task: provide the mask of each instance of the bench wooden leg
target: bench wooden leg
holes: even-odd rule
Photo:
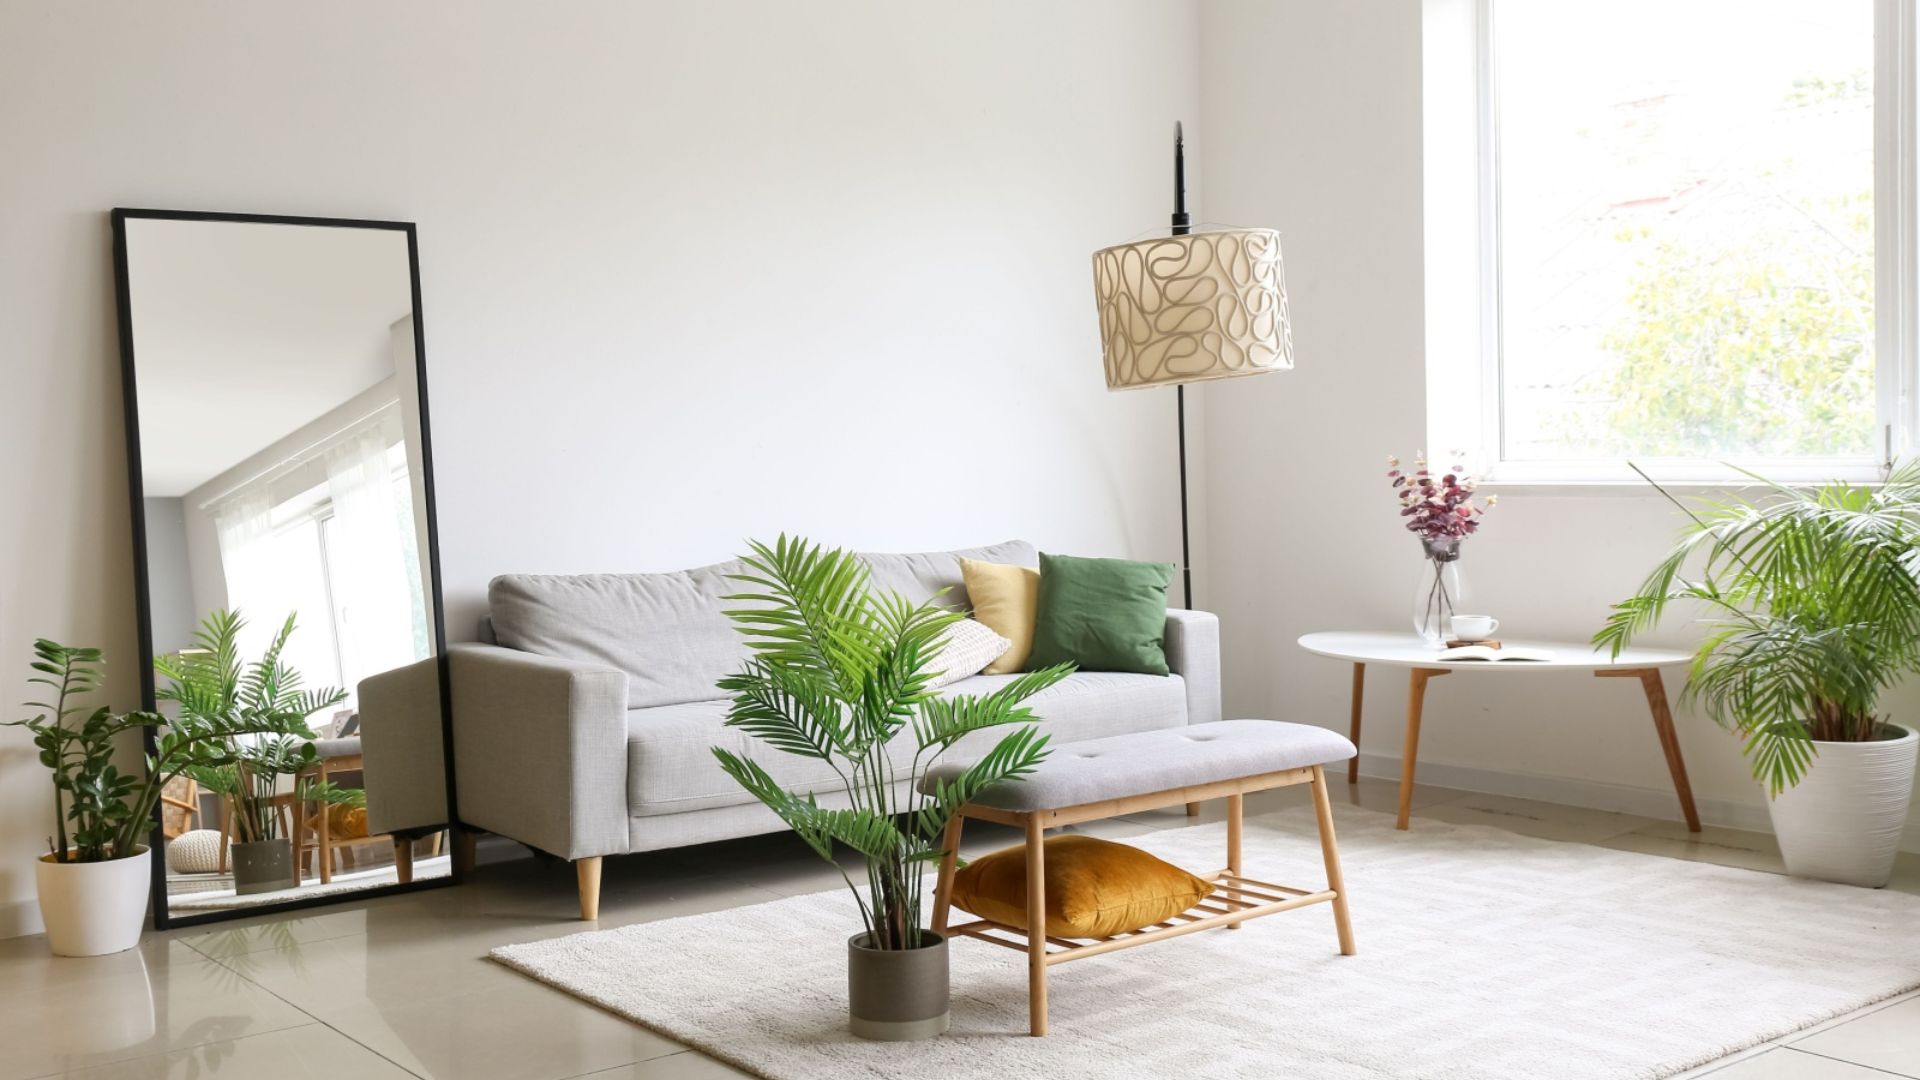
[[[1046,1036],[1048,1029],[1047,977],[1045,953],[1047,939],[1044,846],[1044,827],[1037,816],[1028,815],[1025,824],[1025,843],[1027,886],[1027,925],[1030,1002],[1030,1034],[1035,1037]]]
[[[1315,765],[1311,784],[1328,886],[1336,895],[1332,901],[1341,955],[1354,955],[1356,951],[1345,887],[1337,847],[1330,799],[1322,766]]]
[[[1235,794],[1227,797],[1227,870],[1236,878],[1243,873],[1242,847],[1243,833],[1243,795]],[[1229,885],[1227,892],[1229,899],[1237,900],[1241,898],[1238,890]],[[1244,924],[1237,922],[1227,924],[1229,929],[1239,929]]]
[[[411,838],[395,837],[393,841],[394,847],[394,857],[397,881],[403,884],[413,882],[413,865],[414,843]]]
[[[934,933],[945,934],[949,920],[952,890],[964,820],[963,815],[956,811],[945,827],[942,843],[942,853],[938,872],[931,927]]]
[[[602,864],[602,857],[589,857],[575,861],[581,918],[587,921],[596,921],[598,917]]]
[[[1199,816],[1201,811],[1201,802],[1186,802],[1185,809],[1186,816],[1190,818]]]

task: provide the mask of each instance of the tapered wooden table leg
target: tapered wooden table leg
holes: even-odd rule
[[[1689,830],[1698,833],[1701,827],[1661,674],[1658,668],[1640,668],[1596,671],[1596,677],[1636,677],[1641,681],[1659,741]]]
[[[1048,1029],[1047,977],[1045,952],[1047,942],[1044,846],[1044,827],[1039,818],[1029,815],[1025,827],[1025,846],[1027,881],[1027,925],[1030,996],[1030,1034],[1035,1037],[1046,1036]]]
[[[1405,830],[1409,827],[1411,804],[1414,787],[1418,743],[1427,681],[1451,673],[1445,669],[1411,668],[1410,673],[1408,715],[1403,752],[1403,762],[1396,829]]]
[[[1357,784],[1358,776],[1358,749],[1361,737],[1365,668],[1366,664],[1356,662],[1353,666],[1351,700],[1350,738],[1356,749],[1356,755],[1348,761],[1347,782],[1351,784]]]
[[[931,929],[936,933],[945,934],[949,918],[953,883],[957,865],[958,852],[964,819],[957,811],[945,826],[942,843],[942,855],[939,865]]]

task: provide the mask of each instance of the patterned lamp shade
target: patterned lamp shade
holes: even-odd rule
[[[1102,249],[1093,255],[1107,386],[1113,390],[1204,381],[1289,369],[1294,365],[1278,233],[1268,229],[1234,229],[1161,237]]]

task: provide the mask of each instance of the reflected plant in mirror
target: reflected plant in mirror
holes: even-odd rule
[[[319,736],[307,724],[308,718],[345,700],[345,692],[337,688],[305,689],[301,673],[282,660],[296,627],[296,613],[290,613],[259,659],[249,662],[241,659],[239,640],[246,621],[238,611],[212,612],[197,633],[197,647],[155,658],[155,670],[171,682],[155,696],[178,707],[179,721],[247,732],[228,739],[228,761],[185,770],[200,785],[228,801],[236,877],[243,892],[256,884],[264,888],[292,886],[289,824],[284,817],[297,802],[354,804],[361,793],[331,785],[309,783],[286,795],[281,792],[283,778],[297,778],[320,763],[314,742]]]

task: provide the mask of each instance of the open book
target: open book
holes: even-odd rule
[[[1554,660],[1555,656],[1550,650],[1509,646],[1497,649],[1482,645],[1466,645],[1441,651],[1435,659],[1442,661],[1485,661],[1489,662],[1512,661],[1543,662]]]

